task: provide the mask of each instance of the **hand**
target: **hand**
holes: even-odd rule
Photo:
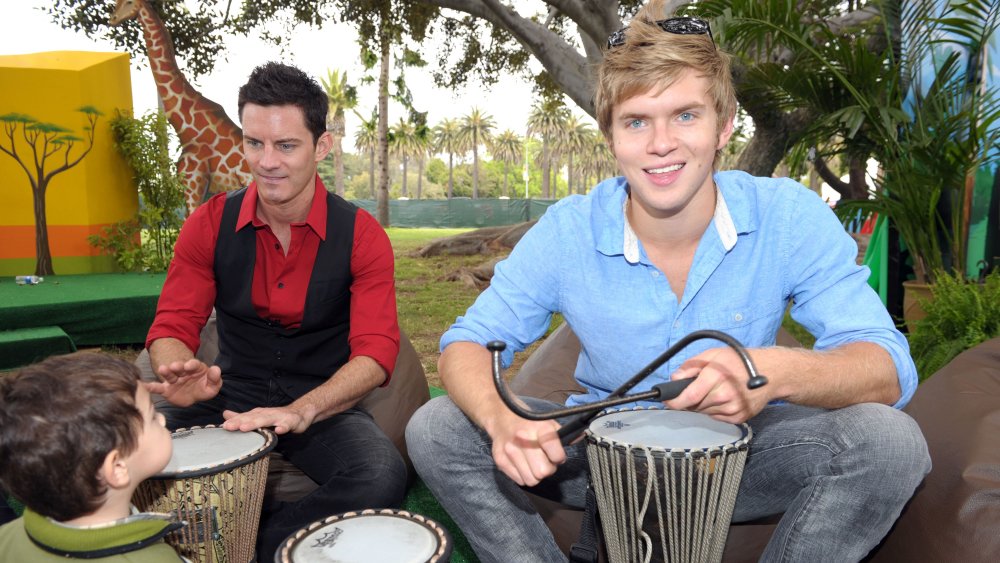
[[[247,432],[266,427],[273,427],[276,434],[295,433],[302,433],[311,425],[313,418],[291,406],[267,408],[259,407],[244,413],[239,413],[228,410],[223,412],[224,421],[223,426],[226,430]]]
[[[518,417],[509,411],[487,429],[493,441],[492,452],[498,468],[520,486],[533,486],[556,471],[558,465],[565,461],[566,455],[557,433],[560,424],[554,421],[531,421]]]
[[[177,361],[159,366],[156,373],[162,381],[145,383],[147,390],[151,393],[160,394],[173,405],[184,407],[213,398],[217,395],[222,385],[221,369],[217,366],[209,366],[197,359],[193,358],[186,361]]]
[[[745,386],[749,376],[739,355],[728,346],[707,350],[687,360],[671,378],[676,379],[697,378],[677,398],[663,402],[667,407],[677,410],[687,410],[700,412],[722,421],[736,424],[744,422],[760,412],[768,402],[769,398],[765,388],[752,391]]]

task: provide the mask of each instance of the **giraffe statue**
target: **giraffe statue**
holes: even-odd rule
[[[237,189],[250,183],[252,176],[242,153],[242,130],[227,115],[219,104],[206,98],[193,87],[178,68],[172,40],[160,17],[146,0],[117,0],[115,9],[109,23],[113,26],[137,18],[142,28],[148,57],[162,108],[179,138],[182,151],[178,163],[178,169],[184,178],[186,207],[189,213],[202,203],[209,193]]]

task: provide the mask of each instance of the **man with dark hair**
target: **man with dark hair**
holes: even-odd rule
[[[399,506],[405,493],[406,471],[401,455],[368,413],[354,405],[373,389],[387,383],[398,353],[399,335],[395,302],[393,255],[387,235],[370,215],[327,191],[315,170],[333,146],[326,128],[327,97],[320,86],[298,68],[272,62],[256,68],[239,92],[239,113],[244,133],[243,150],[255,180],[245,189],[213,197],[190,216],[182,228],[147,342],[153,369],[162,381],[149,386],[172,404],[164,408],[169,428],[220,423],[229,430],[247,431],[272,426],[280,436],[276,449],[320,486],[297,502],[282,505],[262,515],[257,558],[268,561],[286,536],[313,521],[348,510]],[[195,358],[201,331],[214,305],[218,316],[219,356],[212,367]]]
[[[68,355],[51,357],[0,381],[0,483],[26,506],[23,518],[0,527],[0,561],[64,561],[68,558],[91,559],[100,557],[102,561],[178,562],[182,560],[161,538],[182,525],[165,514],[132,514],[131,495],[142,481],[164,469],[170,458],[173,446],[162,416],[157,414],[145,387],[139,384],[139,370],[129,362],[102,354],[81,352]]]

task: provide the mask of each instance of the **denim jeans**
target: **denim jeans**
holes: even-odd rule
[[[304,433],[280,435],[275,450],[319,485],[317,489],[297,501],[281,503],[262,514],[257,544],[257,560],[270,562],[286,537],[311,523],[337,513],[368,508],[395,508],[401,505],[407,485],[407,470],[400,453],[367,412],[359,408],[353,408],[313,424]],[[160,401],[157,409],[164,414],[169,429],[222,423],[222,410],[242,412],[258,407],[285,406],[293,401],[274,381],[226,374],[219,394],[214,399],[183,408]]]
[[[885,405],[861,404],[837,410],[825,410],[786,404],[768,407],[748,422],[754,432],[733,515],[734,523],[784,513],[763,555],[762,561],[859,561],[884,537],[931,466],[926,444],[917,424],[906,414]],[[426,404],[411,418],[406,434],[408,449],[416,470],[469,539],[481,561],[551,562],[567,560],[523,490],[496,468],[493,460],[489,435],[474,425],[445,395]],[[567,447],[567,461],[549,478],[528,491],[577,507],[584,506],[588,466],[583,442]],[[557,407],[552,402],[523,398],[535,411]]]

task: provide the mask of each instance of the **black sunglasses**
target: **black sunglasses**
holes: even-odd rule
[[[654,24],[658,26],[664,31],[670,33],[684,35],[709,35],[710,39],[714,42],[709,24],[703,20],[691,17],[675,17],[667,19],[655,21]],[[608,46],[609,49],[624,44],[625,40],[625,32],[628,28],[627,26],[609,35]]]

